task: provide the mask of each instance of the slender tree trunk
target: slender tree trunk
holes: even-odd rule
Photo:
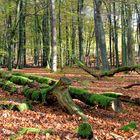
[[[111,9],[111,4],[109,4],[109,8],[108,12],[109,12],[108,16],[109,26],[109,52],[110,62],[110,66],[112,66],[112,20],[111,11],[112,7]]]
[[[127,66],[128,62],[126,61],[128,60],[127,57],[127,53],[126,40],[126,29],[125,24],[126,26],[125,17],[125,7],[123,2],[122,1],[121,8],[121,18],[122,32],[121,30],[122,34],[121,36],[122,44],[122,66]]]
[[[128,23],[127,32],[127,40],[128,54],[128,65],[133,65],[134,63],[134,58],[135,60],[134,56],[135,58],[134,53],[134,40],[133,36],[132,32],[133,34],[132,23],[132,9],[129,3],[128,6],[128,10],[127,19]]]
[[[137,13],[138,17],[137,24],[137,36],[138,50],[138,60],[139,58],[138,63],[140,63],[140,10],[138,8],[137,3],[135,6]]]
[[[65,26],[66,30],[66,65],[69,65],[70,63],[70,56],[69,43],[69,33],[68,22],[66,20],[66,28]]]
[[[114,24],[114,39],[115,47],[116,61],[116,67],[119,67],[119,56],[118,52],[119,54],[118,49],[118,36],[117,25],[116,12],[116,5],[114,1],[113,5],[114,19],[113,18]]]
[[[59,28],[58,33],[59,31],[58,35],[58,39],[59,53],[59,59],[60,69],[63,69],[63,54],[62,41],[62,32],[61,25],[62,27],[61,20],[61,1],[59,0],[58,3],[58,9],[59,7],[58,16],[58,30]]]
[[[49,62],[50,56],[50,38],[49,33],[50,29],[49,18],[49,0],[47,0],[47,6],[44,12],[42,23],[42,33],[43,47],[43,64],[42,64],[45,68],[46,66],[49,67],[50,61]]]
[[[83,10],[83,6],[84,0],[78,0],[78,29],[79,43],[79,60],[82,61],[83,61],[84,57],[84,49],[83,51],[84,47],[83,32],[83,13],[82,15]]]
[[[53,72],[56,72],[57,70],[57,53],[56,38],[56,22],[55,7],[55,0],[50,0],[50,7],[51,21],[51,39],[52,53],[52,63],[51,67]]]
[[[71,39],[72,44],[71,45],[72,51],[72,55],[76,56],[75,55],[75,42],[76,34],[75,30],[76,32],[75,22],[75,18],[76,17],[72,16],[72,30],[71,28],[72,32]],[[72,13],[74,14],[74,9],[73,4],[71,5],[72,9]],[[73,65],[74,62],[73,59],[72,61],[71,59]]]
[[[101,7],[102,1],[100,0],[94,0],[95,7],[94,11],[95,10],[94,14],[95,26],[95,31],[96,41],[96,45],[99,46],[101,52],[101,56],[103,68],[105,70],[109,70],[109,64],[107,58],[106,44],[105,39],[105,35],[103,27],[103,24],[101,16]]]
[[[40,36],[41,38],[40,32],[41,34],[40,29],[41,29],[39,19],[37,12],[37,0],[34,0],[34,34],[35,32],[34,41],[34,48],[35,46],[34,51],[34,63],[36,67],[38,65],[39,67],[39,48],[41,45],[41,40]]]
[[[26,43],[26,19],[27,7],[26,9],[27,4],[27,0],[25,0],[25,4],[24,8],[25,6],[24,11],[24,18],[23,23],[24,21],[23,27],[24,25],[23,29],[24,27],[24,42],[23,55],[24,60],[23,61],[24,66],[26,66],[26,47],[25,49]]]
[[[7,66],[9,71],[13,70],[12,69],[12,37],[10,31],[12,27],[12,19],[11,15],[8,15],[7,20],[7,31],[8,29],[7,35],[7,39],[8,53],[8,65]]]
[[[18,51],[17,64],[18,69],[19,68],[23,68],[23,54],[24,40],[24,14],[23,10],[24,6],[23,0],[20,0],[19,5],[19,9],[20,7],[19,12],[19,46]]]

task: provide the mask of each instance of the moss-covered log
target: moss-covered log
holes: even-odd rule
[[[10,81],[6,80],[0,79],[0,87],[4,90],[9,92],[10,94],[15,93],[19,90],[18,89],[15,84]]]
[[[140,105],[140,98],[132,98],[129,96],[124,96],[124,95],[120,93],[111,92],[107,92],[102,94],[101,95],[109,97],[118,98],[122,101],[124,102],[128,102],[136,105]]]
[[[52,85],[56,83],[57,81],[53,79],[46,77],[38,76],[30,75],[18,72],[13,72],[12,74],[16,76],[20,76],[25,77],[38,82],[39,83],[43,84],[44,83],[50,85]]]
[[[25,87],[22,91],[22,92],[26,98],[33,101],[37,101],[45,104],[46,103],[50,102],[49,98],[49,94],[52,89],[52,87],[49,87],[48,85],[48,87],[36,89],[36,88]],[[51,102],[53,102],[52,100]]]
[[[103,71],[99,73],[95,72],[97,71],[92,70],[89,68],[83,63],[74,57],[75,58],[73,58],[76,64],[85,71],[94,77],[98,79],[99,79],[106,76],[110,77],[115,75],[117,73],[121,72],[134,71],[138,71],[136,70],[140,69],[140,63],[139,65],[125,66],[117,68],[107,71]]]
[[[133,65],[131,66],[125,66],[113,69],[109,71],[102,72],[100,75],[100,77],[111,76],[115,75],[117,73],[122,72],[135,71],[138,69],[140,69],[140,65]]]
[[[103,95],[97,94],[93,94],[85,90],[77,88],[69,88],[69,92],[71,96],[73,99],[77,99],[87,104],[92,106],[97,105],[102,106],[100,107],[108,108],[110,105],[114,111],[119,112],[122,110],[121,102],[120,102],[119,98],[109,97]]]

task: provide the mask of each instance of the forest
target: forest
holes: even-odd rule
[[[140,0],[0,0],[0,140],[83,140],[140,140]]]

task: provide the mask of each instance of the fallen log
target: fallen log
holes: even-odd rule
[[[11,94],[18,92],[18,89],[14,83],[10,81],[6,80],[0,79],[0,86],[3,90],[7,91]]]
[[[22,73],[18,72],[13,72],[12,74],[16,76],[20,76],[28,78],[42,84],[44,83],[50,85],[54,85],[57,81],[51,78],[39,76],[35,76]]]
[[[132,98],[129,96],[124,96],[124,95],[120,93],[118,94],[114,92],[108,92],[106,93],[100,94],[108,97],[118,98],[123,102],[128,102],[136,105],[140,105],[140,98]]]
[[[96,78],[99,79],[106,76],[111,77],[115,75],[117,73],[121,72],[136,71],[139,69],[140,69],[140,64],[136,65],[128,66],[124,66],[117,68],[107,71],[103,71],[99,73],[98,73],[94,70],[92,70],[89,68],[83,63],[76,58],[74,57],[73,59],[78,66],[91,75]]]
[[[112,109],[116,112],[120,112],[122,109],[121,103],[119,99],[119,98],[110,97],[108,96],[109,97],[102,95],[98,94],[94,94],[82,89],[76,88],[69,88],[69,92],[71,96],[73,99],[77,99],[87,104],[87,105],[91,105],[92,106],[97,105],[102,107],[106,109],[106,107],[107,109],[110,105]]]

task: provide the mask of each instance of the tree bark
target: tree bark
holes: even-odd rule
[[[105,36],[103,25],[103,22],[101,16],[101,7],[102,1],[100,0],[94,0],[95,9],[94,13],[95,27],[95,33],[96,41],[96,45],[100,48],[102,61],[103,69],[105,70],[109,70],[109,64],[107,58],[107,53],[106,49]]]
[[[53,72],[56,72],[57,70],[57,53],[56,38],[56,22],[55,7],[55,0],[50,0],[50,8],[51,22],[51,39],[52,53],[52,63],[51,68]]]

